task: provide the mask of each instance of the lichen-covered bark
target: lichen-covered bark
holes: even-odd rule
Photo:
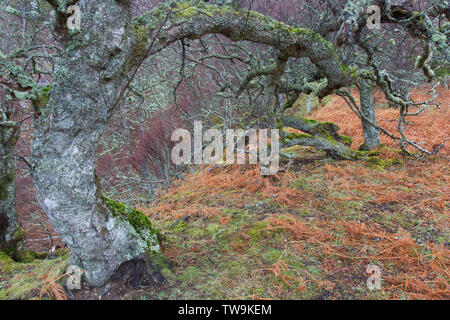
[[[41,109],[41,116],[34,121],[36,131],[32,144],[33,179],[36,187],[37,199],[47,213],[54,228],[71,250],[71,262],[86,270],[86,280],[93,285],[102,285],[122,263],[135,259],[141,259],[148,262],[149,270],[155,274],[164,266],[164,259],[161,253],[156,232],[144,215],[108,200],[102,196],[99,183],[94,174],[95,164],[95,154],[99,138],[112,112],[111,108],[118,96],[126,77],[125,73],[133,66],[136,48],[133,36],[127,33],[126,25],[131,19],[128,4],[124,1],[92,1],[87,3],[87,12],[83,12],[82,29],[69,35],[63,42],[64,47],[60,61],[52,77],[50,101]]]
[[[304,57],[308,57],[328,81],[316,94],[321,98],[329,94],[335,89],[353,83],[353,76],[350,70],[343,69],[341,62],[332,43],[326,40],[319,34],[307,28],[296,28],[256,12],[244,10],[237,10],[227,6],[208,5],[200,1],[179,1],[172,5],[164,3],[148,13],[132,21],[131,28],[135,34],[139,35],[144,49],[153,44],[148,54],[154,54],[174,42],[184,38],[197,39],[209,33],[219,33],[235,41],[245,40],[268,45],[278,50],[280,55],[283,59]],[[152,37],[161,22],[166,20],[168,11],[172,13],[167,20],[167,27],[160,31],[158,38],[154,43]]]
[[[361,112],[364,117],[361,120],[363,130],[364,140],[364,144],[358,149],[368,151],[373,149],[380,144],[379,133],[377,129],[366,120],[367,119],[373,124],[377,123],[375,107],[373,101],[373,86],[367,81],[361,81],[359,85],[360,100],[361,106]]]
[[[280,79],[284,72],[286,66],[287,60],[286,58],[278,57],[277,62],[277,68],[272,73],[269,77],[269,82],[265,88],[263,97],[262,101],[262,105],[264,109],[266,125],[271,128],[276,128],[276,115],[278,105],[276,104],[277,98],[277,89]]]
[[[343,135],[338,134],[339,128],[337,125],[327,122],[321,122],[314,120],[288,115],[281,116],[281,125],[303,131],[306,134],[292,133],[282,133],[281,136],[282,148],[290,147],[295,145],[312,146],[327,153],[327,155],[335,159],[344,160],[353,160],[361,158],[362,154],[349,148],[348,145],[351,145],[351,138]]]
[[[15,105],[18,100],[22,100],[31,99],[37,107],[48,99],[48,87],[44,87],[35,82],[33,78],[29,76],[21,66],[14,63],[14,59],[0,52],[0,81],[1,85],[0,94],[0,202],[0,246],[9,256],[18,261],[27,260],[27,253],[24,245],[25,233],[23,229],[19,227],[18,220],[18,215],[16,207],[16,167],[14,149],[19,137],[20,123],[16,122],[11,119]]]
[[[18,124],[9,121],[0,124],[0,247],[7,252],[10,256],[16,260],[20,260],[24,248],[23,244],[24,236],[23,230],[19,226],[16,205],[16,168],[15,163],[14,150],[18,137]]]
[[[286,148],[297,145],[306,146],[310,146],[314,147],[319,150],[326,152],[328,156],[334,159],[341,160],[355,160],[361,158],[362,156],[361,154],[347,147],[341,143],[337,142],[332,139],[328,139],[324,137],[308,135],[309,134],[297,134],[293,133],[295,134],[290,134],[283,138],[282,142],[282,148]]]
[[[342,12],[342,24],[336,36],[337,41],[342,37],[345,42],[352,42],[354,33],[359,27],[359,20],[361,16],[365,14],[369,5],[371,4],[372,0],[348,0],[346,3]]]

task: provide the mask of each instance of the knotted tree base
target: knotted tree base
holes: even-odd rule
[[[280,122],[280,129],[284,127],[290,127],[301,131],[304,133],[289,133],[283,130],[281,130],[281,147],[285,148],[297,145],[314,147],[319,150],[326,152],[327,155],[334,159],[341,160],[355,160],[364,157],[365,153],[360,151],[356,151],[348,147],[353,143],[351,137],[338,134],[339,128],[337,125],[329,122],[320,122],[318,121],[290,115],[281,116]]]

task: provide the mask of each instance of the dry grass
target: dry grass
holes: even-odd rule
[[[322,221],[306,224],[294,216],[289,215],[282,218],[275,217],[270,220],[270,228],[282,228],[291,233],[293,240],[288,243],[298,250],[299,245],[304,246],[308,245],[316,248],[308,254],[319,256],[335,257],[351,268],[360,268],[360,264],[355,261],[360,261],[365,265],[372,263],[385,266],[383,275],[386,298],[398,298],[404,296],[413,299],[450,299],[449,272],[449,250],[442,245],[427,244],[427,249],[425,249],[412,240],[409,234],[400,227],[396,233],[392,234],[380,230],[375,226],[368,226],[364,223],[358,223],[354,221]],[[280,277],[287,283],[288,280],[281,271],[286,265],[278,262],[269,269],[275,276]],[[332,273],[337,271],[328,269],[327,271]],[[334,244],[339,240],[339,245]]]
[[[406,164],[374,169],[364,162],[339,162],[321,161],[307,165],[295,164],[288,171],[269,178],[262,178],[257,167],[241,165],[227,166],[207,166],[173,184],[172,188],[160,196],[157,204],[152,208],[141,208],[157,222],[162,221],[162,225],[171,225],[170,221],[191,217],[188,228],[200,229],[212,221],[216,222],[225,238],[220,241],[206,236],[190,242],[188,232],[179,242],[177,232],[170,233],[172,242],[165,245],[166,252],[176,263],[180,274],[189,265],[201,270],[211,268],[208,258],[213,254],[224,264],[233,266],[241,260],[253,264],[246,280],[239,276],[230,279],[225,269],[219,279],[210,277],[195,290],[204,290],[224,285],[236,294],[236,290],[248,282],[254,287],[242,295],[247,298],[300,298],[417,299],[450,299],[449,253],[450,221],[448,213],[449,195],[449,162],[438,155],[420,160],[401,156],[391,139],[382,136],[382,142],[388,146],[379,150],[379,158],[399,158]],[[441,94],[442,109],[429,109],[422,116],[412,119],[406,131],[411,137],[431,149],[449,135],[448,120],[448,91]],[[334,121],[342,128],[341,133],[354,137],[353,148],[362,144],[362,133],[359,121],[340,97],[334,97],[331,103],[315,112],[313,118],[325,121]],[[372,263],[382,268],[382,290],[371,292],[366,288],[366,267]],[[396,117],[398,111],[391,109],[378,109],[379,121]],[[252,217],[245,224],[236,225],[235,214]],[[268,262],[260,257],[270,256],[271,252],[281,253],[275,261]],[[218,242],[229,251],[213,251]],[[263,230],[254,227],[260,220],[267,224]],[[441,154],[448,155],[448,145],[441,149]],[[385,122],[389,130],[394,130],[393,122]],[[263,202],[266,206],[247,206]],[[190,246],[188,255],[184,253],[186,245]],[[255,291],[258,285],[265,290]]]
[[[267,179],[262,177],[257,165],[234,165],[225,167],[209,166],[203,167],[195,174],[189,175],[181,181],[176,181],[168,191],[161,195],[157,206],[149,208],[138,207],[148,215],[153,216],[157,215],[165,219],[177,219],[185,216],[206,217],[213,217],[220,213],[215,207],[228,202],[238,206],[242,205],[256,198],[262,200],[268,197],[272,198],[277,203],[294,206],[297,201],[303,201],[307,195],[303,191],[297,190],[288,186],[289,181],[288,176],[294,179],[295,173],[284,173],[282,181],[278,175]]]
[[[51,270],[47,273],[44,273],[41,277],[42,282],[42,286],[40,290],[39,298],[47,297],[51,299],[62,300],[67,300],[67,296],[65,290],[61,284],[60,285],[60,280],[69,274],[60,274],[60,271]]]
[[[433,106],[418,116],[411,116],[406,119],[412,123],[406,127],[404,131],[409,138],[416,141],[429,150],[432,150],[443,143],[445,139],[450,138],[450,127],[448,124],[450,117],[450,110],[449,106],[450,96],[450,91],[440,87],[438,91],[439,95],[436,102],[441,104],[441,109],[437,110]],[[352,147],[356,149],[363,143],[362,127],[358,117],[354,114],[343,99],[337,96],[333,96],[332,102],[318,109],[311,114],[311,118],[322,121],[328,121],[336,123],[341,129],[340,133],[354,138]],[[379,124],[390,132],[398,136],[397,122],[392,120],[399,118],[399,110],[391,108],[379,108],[377,111],[377,120]],[[423,101],[431,97],[416,90],[412,92],[411,98],[419,101]],[[375,103],[380,106],[384,105],[387,103],[380,91],[375,94]],[[394,141],[385,135],[381,135],[381,142],[389,146],[395,146]],[[449,140],[440,151],[441,154],[446,156],[450,155]],[[359,95],[357,89],[353,89],[351,92],[359,104]],[[418,151],[410,149],[413,153]]]
[[[425,225],[442,235],[448,235],[449,219],[447,210],[449,198],[448,194],[448,162],[438,156],[423,161],[407,160],[406,165],[383,170],[374,170],[360,162],[341,162],[311,167],[302,171],[289,171],[272,178],[262,178],[256,167],[232,166],[213,169],[209,167],[190,175],[167,193],[161,196],[158,205],[146,212],[162,220],[172,220],[187,216],[197,219],[217,219],[222,227],[228,228],[231,216],[223,216],[223,208],[238,207],[261,200],[271,203],[271,209],[257,209],[257,215],[262,210],[266,213],[267,229],[270,233],[280,229],[288,234],[283,250],[289,252],[289,256],[259,269],[273,275],[274,279],[282,282],[268,289],[272,298],[282,298],[295,292],[304,293],[312,288],[333,292],[334,285],[347,286],[347,290],[355,285],[344,279],[350,274],[359,275],[363,284],[368,276],[364,272],[367,265],[373,263],[383,267],[383,296],[370,296],[370,298],[390,299],[450,299],[449,250],[445,243],[440,243],[435,237],[432,241],[418,242],[419,231],[415,229]],[[306,256],[322,261],[319,276],[297,266],[292,256],[301,257]],[[358,219],[340,213],[348,202],[360,202],[371,208],[351,213],[358,215]],[[232,252],[244,255],[247,249],[242,243],[232,243]],[[306,208],[312,214],[312,219],[306,219],[297,213]],[[333,215],[324,212],[326,206],[332,206],[338,212]],[[167,248],[171,256],[176,257],[181,253],[173,248]],[[202,247],[197,244],[195,252],[204,253]],[[196,263],[200,264],[201,255],[197,256]],[[331,281],[325,274],[334,276]],[[412,227],[410,220],[417,221]],[[313,189],[305,191],[304,186]],[[210,246],[212,242],[204,242]]]

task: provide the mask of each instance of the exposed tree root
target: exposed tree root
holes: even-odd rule
[[[290,147],[295,145],[310,146],[317,148],[318,150],[325,151],[331,158],[339,160],[354,160],[362,158],[365,154],[364,152],[356,151],[348,147],[352,142],[351,138],[343,135],[338,134],[339,128],[337,125],[329,122],[322,122],[294,116],[285,115],[281,117],[281,124],[284,126],[293,128],[303,132],[306,134],[298,133],[289,133],[283,130],[280,132],[282,148]]]

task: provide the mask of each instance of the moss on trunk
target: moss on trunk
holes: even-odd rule
[[[148,217],[142,212],[131,207],[102,195],[101,198],[109,209],[110,209],[114,217],[128,222],[142,239],[147,243],[147,248],[146,255],[142,258],[146,264],[147,270],[152,277],[159,282],[161,281],[161,274],[162,270],[168,268],[168,262],[161,251],[160,244],[162,240],[162,235],[157,229],[153,227]]]

